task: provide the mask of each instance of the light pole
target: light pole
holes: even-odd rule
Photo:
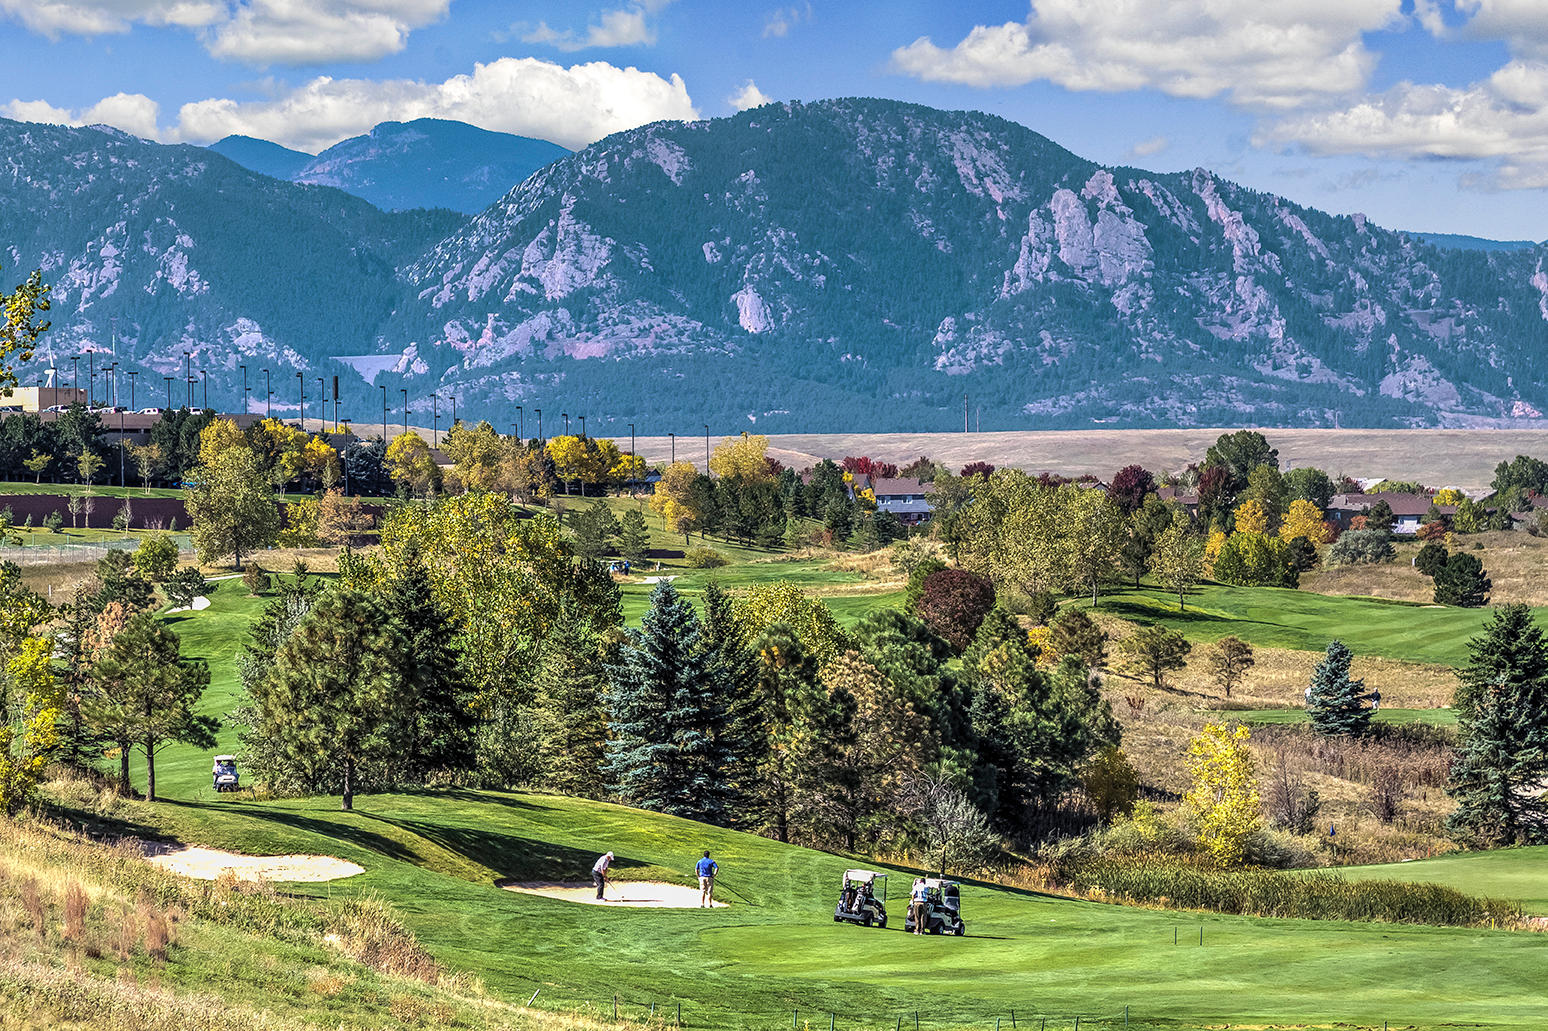
[[[191,352],[185,349],[182,353],[185,359],[185,380],[188,384],[187,395],[187,408],[192,410],[192,389],[191,366],[190,362]]]
[[[516,436],[518,440],[522,439],[522,425],[523,407],[519,405],[515,407],[518,414],[518,419],[514,425]]]
[[[326,433],[327,411],[326,405],[327,401],[325,386],[323,377],[319,376],[317,380],[319,387],[318,395],[321,399],[321,421],[320,432]]]
[[[670,439],[671,447],[671,464],[675,464],[675,433],[668,432],[668,435]]]
[[[457,425],[456,405],[457,401],[454,391],[450,396],[451,400],[451,417],[453,426]]]
[[[130,409],[135,411],[135,388],[136,378],[139,373],[136,371],[127,371],[126,374],[129,380],[131,396]]]
[[[537,438],[540,445],[543,440],[541,417],[541,408],[535,409],[537,421]]]
[[[243,413],[247,415],[248,401],[248,383],[247,368],[245,364],[239,365],[242,373],[243,389]]]
[[[706,423],[704,426],[705,436],[705,446],[706,464],[705,475],[710,475],[710,455],[709,432],[709,427]]]
[[[384,444],[387,442],[388,432],[387,424],[388,420],[388,412],[387,389],[384,385],[379,385],[382,392],[382,439]]]
[[[95,350],[87,352],[89,373],[87,408],[92,407],[95,399],[94,388],[94,358]]]
[[[200,377],[202,394],[202,407],[205,411],[209,411],[208,398],[208,391],[207,370],[202,368]]]
[[[408,434],[408,393],[405,387],[400,390],[403,395],[403,418],[404,434]]]
[[[73,371],[72,405],[78,396],[78,367],[79,355],[71,355]]]
[[[562,412],[561,414],[564,421],[564,435],[569,437],[569,420],[570,418],[567,412]]]
[[[164,376],[167,396],[166,411],[169,414],[172,410],[172,406],[170,384],[173,378],[169,376]]]
[[[299,412],[300,425],[303,431],[305,430],[304,417],[304,373],[299,371],[296,374],[298,380]]]
[[[586,416],[583,414],[578,416],[581,429],[581,435],[582,439],[586,439]]]
[[[433,425],[432,448],[438,448],[438,393],[432,391],[433,417]]]
[[[636,457],[635,432],[635,425],[631,422],[629,425],[631,436],[631,448],[630,453],[631,459],[630,468],[631,474],[635,468],[633,459]],[[633,478],[631,476],[631,482],[634,482]]]

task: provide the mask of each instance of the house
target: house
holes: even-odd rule
[[[1396,535],[1415,535],[1418,531],[1423,517],[1434,507],[1442,515],[1453,515],[1457,507],[1450,505],[1434,506],[1433,496],[1394,492],[1381,492],[1373,494],[1338,494],[1333,496],[1325,513],[1326,517],[1341,532],[1348,529],[1354,517],[1368,513],[1371,507],[1384,500],[1397,518],[1392,532]]]
[[[922,523],[930,517],[932,510],[928,495],[934,490],[934,485],[923,483],[916,478],[884,478],[878,477],[869,479],[869,486],[875,497],[878,511],[890,512],[906,524]]]

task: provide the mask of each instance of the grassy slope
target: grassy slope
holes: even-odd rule
[[[1440,883],[1471,893],[1518,899],[1534,914],[1548,914],[1548,845],[1469,853],[1460,853],[1406,863],[1344,868],[1340,873],[1350,879],[1375,879],[1421,881]]]
[[[1370,655],[1457,666],[1466,662],[1466,641],[1476,634],[1487,617],[1488,610],[1447,608],[1365,597],[1331,596],[1288,589],[1227,587],[1212,584],[1189,596],[1186,610],[1179,611],[1176,595],[1156,588],[1128,589],[1104,596],[1098,603],[1098,609],[1141,623],[1160,623],[1181,631],[1192,640],[1212,642],[1232,633],[1256,645],[1322,651],[1333,638],[1341,639],[1358,655]]]
[[[1456,723],[1455,712],[1450,709],[1417,709],[1383,708],[1374,716],[1374,722],[1386,724],[1401,724],[1420,723],[1438,726],[1454,727]],[[1226,710],[1226,717],[1248,724],[1298,724],[1308,722],[1309,718],[1304,708]]]

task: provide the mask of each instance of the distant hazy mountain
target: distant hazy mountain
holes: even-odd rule
[[[283,180],[292,180],[313,160],[312,156],[303,152],[292,150],[271,142],[240,135],[230,135],[213,144],[208,148],[253,171]]]
[[[347,139],[313,157],[246,137],[227,137],[210,148],[255,171],[300,183],[338,187],[389,211],[437,207],[472,214],[484,209],[538,169],[569,153],[565,148],[541,140],[485,130],[457,121],[421,119],[405,123],[385,121],[364,135]]]
[[[268,369],[279,401],[338,374],[347,412],[370,423],[406,392],[424,419],[438,396],[457,395],[459,414],[510,424],[514,405],[587,416],[591,433],[713,430],[947,430],[960,426],[964,394],[987,429],[1120,425],[1538,425],[1548,403],[1548,249],[1458,250],[1243,188],[1203,170],[1162,174],[1087,162],[1028,129],[998,118],[874,99],[764,106],[726,119],[646,125],[545,165],[472,219],[441,210],[387,214],[337,189],[267,179],[203,148],[158,146],[111,131],[0,122],[11,174],[0,180],[0,259],[9,280],[36,266],[55,287],[54,324],[41,363],[109,345],[115,317],[120,361],[147,372],[140,388],[181,372],[184,349],[210,374],[212,403],[240,400],[240,365]],[[340,181],[426,165],[386,156],[425,153],[420,138],[443,139],[435,122],[384,128],[337,155]]]
[[[1525,240],[1501,241],[1466,235],[1422,232],[1409,234],[1441,248],[1450,249],[1490,251],[1504,251],[1527,250],[1537,247],[1537,243]]]

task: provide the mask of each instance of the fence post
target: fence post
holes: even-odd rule
[[[1201,922],[1200,930],[1199,943],[1202,946],[1204,943],[1204,927]]]
[[[615,993],[613,996],[613,1020],[616,1022],[618,1018],[618,997]]]
[[[1129,1026],[1129,1005],[1126,1004],[1125,1009],[1124,1018],[1125,1016],[1125,1027]]]
[[[836,1017],[836,1013],[830,1011],[830,1031],[834,1031],[834,1026]]]
[[[1016,1025],[1016,1020],[1015,1011],[1012,1007],[1010,1013],[1012,1024],[1013,1031],[1015,1031]]]
[[[528,1005],[526,1006],[530,1008],[541,990],[540,986],[539,989],[535,990],[531,997],[529,999]]]
[[[799,1012],[798,1007],[793,1009],[792,1029],[797,1029],[799,1025],[798,1022],[798,1014]]]
[[[676,1005],[676,1010],[677,1014],[676,1019],[676,1026],[682,1027],[681,1004],[679,1001]]]
[[[1001,1022],[999,1016],[996,1019],[995,1031],[1000,1031],[1000,1026]]]

